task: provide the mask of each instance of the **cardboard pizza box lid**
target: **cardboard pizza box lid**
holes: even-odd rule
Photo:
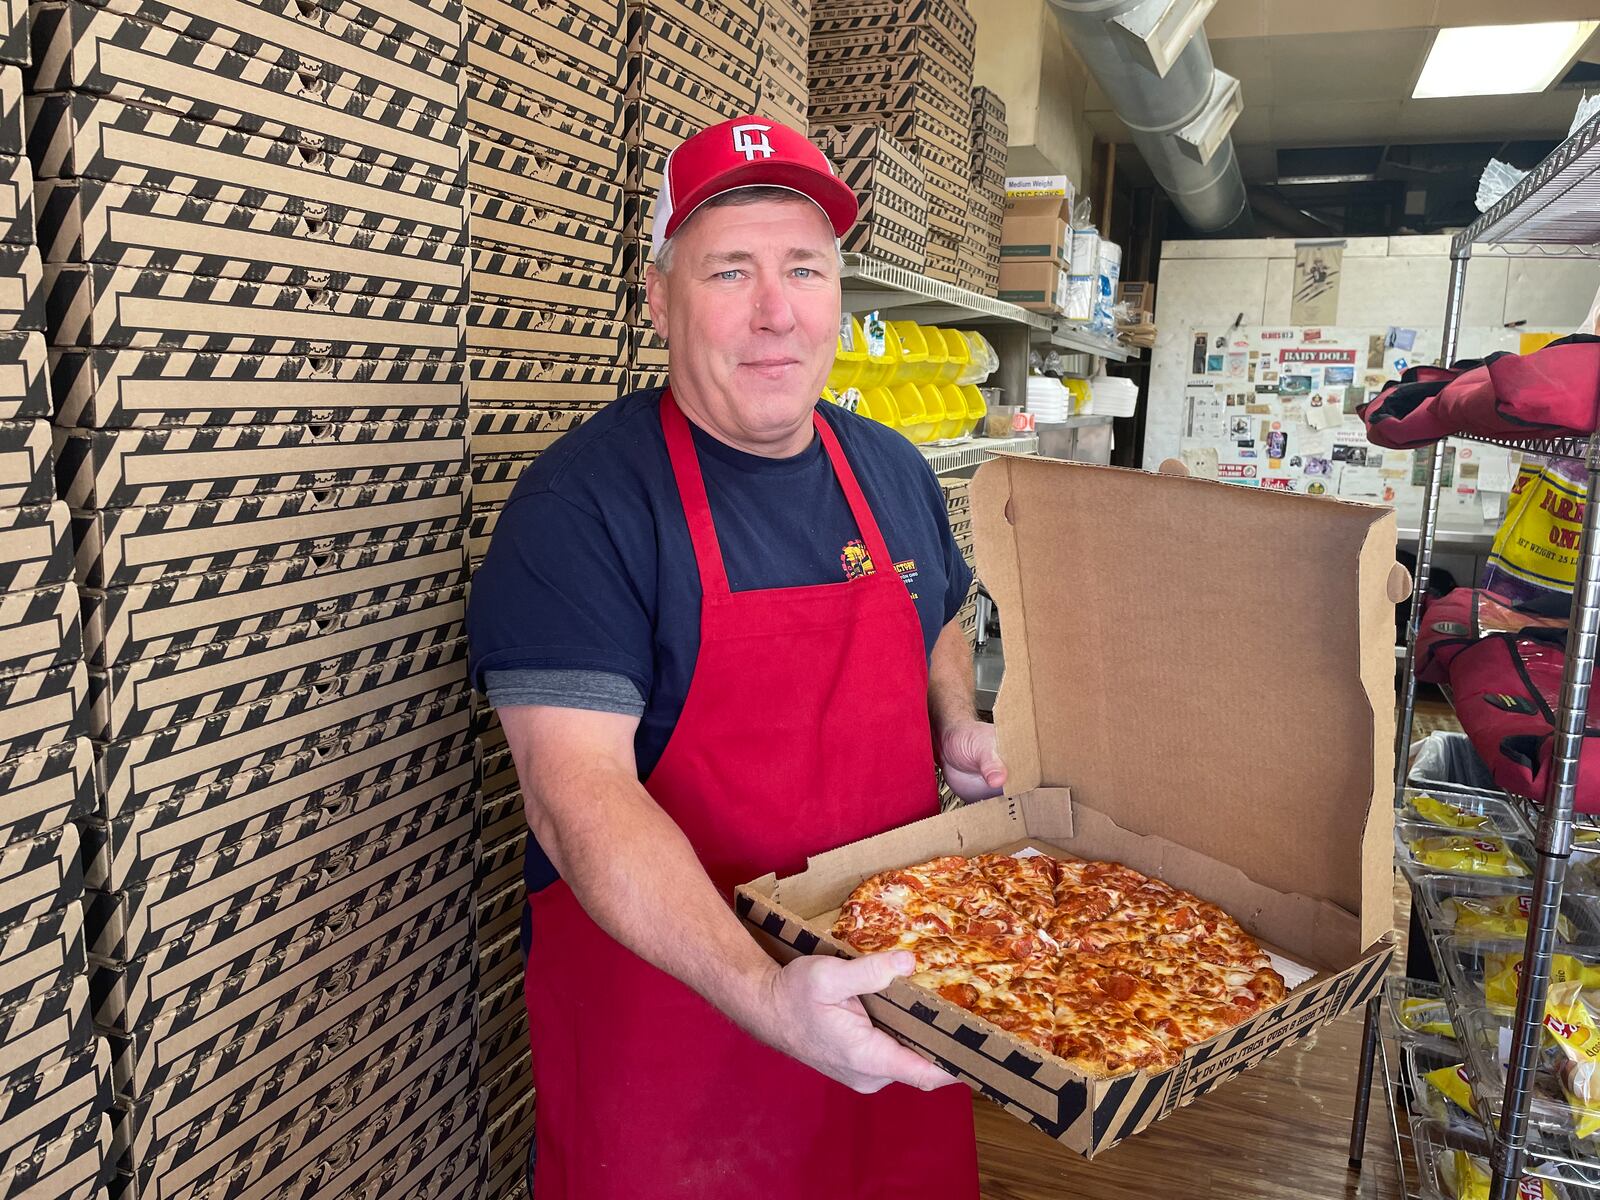
[[[27,418],[51,418],[52,410],[47,374],[47,355],[43,333],[39,331],[0,333],[0,420],[12,421]]]
[[[0,794],[5,797],[6,823],[0,835],[0,845],[39,834],[45,830],[90,817],[98,808],[93,786],[93,750],[88,738],[80,737],[51,744],[31,753],[0,762]]]
[[[61,1136],[51,1141],[13,1169],[0,1176],[0,1191],[14,1200],[92,1200],[104,1194],[101,1190],[106,1172],[112,1133],[110,1118],[102,1113],[95,1113]]]
[[[63,900],[60,906],[37,918],[0,928],[0,1003],[8,1007],[40,996],[56,987],[61,979],[83,972],[86,962],[83,934],[84,912],[78,895]]]
[[[0,676],[9,676],[47,668],[63,660],[81,657],[82,641],[76,589],[69,584],[57,584],[50,587],[23,591],[0,591]]]

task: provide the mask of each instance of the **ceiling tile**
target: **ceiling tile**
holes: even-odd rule
[[[1519,0],[1515,6],[1506,5],[1505,0],[1434,0],[1433,12],[1425,23],[1440,26],[1452,26],[1481,24],[1528,23],[1562,20],[1594,19],[1597,15],[1594,0]]]
[[[1315,103],[1274,106],[1270,115],[1273,141],[1280,146],[1352,145],[1372,142],[1385,143],[1393,140],[1392,131],[1401,111],[1400,101],[1354,101],[1342,103]]]
[[[1266,12],[1268,0],[1217,0],[1216,5],[1206,19],[1205,28],[1209,39],[1258,36],[1266,33]]]
[[[1243,89],[1246,105],[1257,99],[1264,104],[1271,97],[1274,77],[1271,59],[1267,51],[1271,40],[1262,38],[1242,38],[1210,42],[1215,66],[1239,80]]]
[[[1267,34],[1272,35],[1298,35],[1417,28],[1433,24],[1433,14],[1440,0],[1336,0],[1329,2],[1314,0],[1267,0]]]
[[[1449,139],[1490,141],[1505,138],[1560,138],[1565,136],[1578,102],[1579,93],[1575,91],[1558,91],[1530,95],[1445,98],[1405,101],[1397,118],[1393,140]]]
[[[1422,29],[1348,34],[1326,34],[1313,37],[1274,37],[1267,42],[1275,88],[1270,100],[1275,103],[1399,100],[1409,97],[1431,39]]]

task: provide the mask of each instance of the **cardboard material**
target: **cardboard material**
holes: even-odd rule
[[[726,0],[713,4],[695,0],[628,0],[627,6],[631,13],[643,11],[671,18],[679,22],[692,34],[734,56],[753,56],[758,48],[763,6],[758,0]]]
[[[558,209],[538,207],[489,193],[473,192],[471,196],[472,236],[479,245],[499,247],[537,257],[548,256],[603,273],[614,272],[618,263],[620,240],[616,227],[589,224]]]
[[[61,430],[56,434],[56,482],[63,499],[73,508],[106,508],[197,501],[338,484],[346,486],[397,482],[443,476],[458,468],[467,451],[463,421],[332,423],[310,425],[229,425],[189,429]]]
[[[142,659],[91,672],[88,721],[90,737],[106,741],[144,734],[156,728],[193,720],[270,695],[324,682],[359,669],[418,652],[465,635],[465,587],[458,585],[433,592],[418,592],[399,599],[222,643],[217,643],[157,659]]]
[[[1072,244],[1071,199],[1048,196],[1006,196],[999,254],[1003,262],[1047,262],[1063,269],[1070,263]]]
[[[20,155],[0,155],[0,241],[15,243],[31,243],[36,240],[35,227],[34,179],[28,158]]]
[[[813,0],[813,39],[839,32],[930,25],[949,43],[970,52],[975,45],[976,22],[963,0]]]
[[[844,250],[866,254],[885,262],[919,272],[925,265],[929,220],[926,181],[917,159],[889,134],[873,125],[815,127],[811,135],[832,161],[841,178],[856,192],[860,210],[857,223],[841,243]]]
[[[464,582],[461,529],[443,533],[366,545],[358,548],[279,559],[246,568],[165,579],[149,584],[109,590],[82,589],[86,659],[92,667],[105,668],[134,658],[154,658],[190,648],[269,632],[284,626],[317,621],[337,629],[345,612]]]
[[[466,345],[471,352],[513,352],[544,356],[554,355],[615,361],[621,359],[628,328],[619,322],[573,316],[547,309],[482,303],[475,300],[467,309]]]
[[[21,156],[26,150],[26,139],[24,128],[24,89],[22,72],[18,66],[5,65],[0,67],[0,153]]]
[[[33,245],[0,244],[0,332],[38,330],[45,329],[45,307],[43,289],[43,269],[37,247]]]
[[[462,688],[465,681],[464,647],[459,640],[229,710],[180,726],[161,730],[104,746],[98,766],[108,819],[114,819],[132,803],[160,803],[186,790],[205,786],[230,773],[260,765],[269,756],[293,753],[309,744],[390,716],[406,705],[425,704]]]
[[[48,1069],[24,1079],[0,1097],[0,1179],[16,1170],[29,1158],[80,1127],[110,1104],[108,1053],[104,1042],[93,1038],[86,1045]]]
[[[998,272],[998,299],[1035,311],[1058,314],[1065,310],[1068,288],[1068,275],[1062,267],[1050,261],[1024,262],[1002,260]]]
[[[463,166],[464,136],[457,103],[393,103],[273,64],[270,59],[227,50],[71,0],[52,2],[33,6],[34,61],[30,90],[87,92],[158,107],[202,121],[272,138],[296,139],[305,132],[364,148],[360,157],[369,162],[435,178],[456,178]]]
[[[481,1134],[483,1120],[478,1093],[441,1071],[439,1076],[449,1081],[436,1095],[418,1099],[414,1112],[404,1108],[406,1116],[392,1120],[381,1118],[377,1127],[361,1130],[358,1147],[343,1175],[336,1182],[341,1195],[356,1200],[381,1200],[386,1196],[406,1196],[424,1200],[487,1200],[480,1188]]]
[[[623,77],[626,45],[618,34],[623,29],[624,14],[621,2],[606,3],[604,16],[597,15],[593,6],[569,0],[547,0],[535,5],[521,5],[508,0],[472,0],[468,21],[497,26],[546,49],[560,60],[584,70],[598,79],[613,83]]]
[[[93,1200],[101,1196],[111,1135],[110,1120],[97,1112],[74,1129],[44,1146],[31,1157],[0,1177],[0,1190],[15,1200]]]
[[[506,85],[504,81],[468,71],[465,87],[465,118],[470,142],[480,142],[538,156],[551,156],[586,170],[603,179],[616,180],[621,172],[624,152],[619,127],[596,129],[583,114],[555,104],[540,102],[538,98]]]
[[[473,138],[469,147],[468,182],[473,188],[497,193],[536,206],[555,207],[603,227],[615,227],[621,218],[622,187],[599,174],[588,163],[572,163],[546,153],[541,155]]]
[[[51,345],[151,348],[255,354],[298,354],[329,353],[359,357],[407,357],[423,354],[447,357],[459,351],[459,306],[382,297],[313,285],[291,286],[189,275],[174,271],[146,271],[103,264],[54,264],[44,267]]]
[[[883,868],[945,854],[1023,846],[1125,863],[1218,903],[1266,945],[1318,972],[1277,1005],[1226,1034],[1192,1047],[1169,1072],[1096,1081],[925,991],[900,983],[865,1001],[874,1019],[1063,1144],[1092,1157],[1375,994],[1392,957],[1390,761],[1393,608],[1387,594],[1397,520],[1388,508],[1265,495],[1203,481],[1049,461],[1005,458],[981,468],[970,489],[981,577],[1016,626],[995,717],[1013,794],[943,814],[810,859],[805,873],[780,880],[770,875],[738,890],[737,906],[747,921],[789,953],[841,951],[826,932],[833,912],[863,878]],[[1250,708],[1259,705],[1282,728],[1316,728],[1293,764],[1262,770]],[[1258,614],[1257,637],[1218,640],[1213,633],[1216,612]],[[1128,737],[1154,720],[1170,732],[1173,754],[1147,744],[1128,754]],[[1074,561],[1113,564],[1085,588]],[[1174,510],[1190,516],[1182,530],[1169,520]],[[1216,535],[1196,542],[1196,526]]]
[[[509,28],[485,22],[471,22],[468,31],[468,61],[471,71],[534,96],[547,96],[549,100],[586,119],[592,127],[606,133],[616,128],[622,97],[616,79],[604,79],[575,68],[565,58],[551,54],[534,41],[524,38]]]
[[[476,246],[473,251],[471,289],[474,298],[490,303],[554,309],[604,321],[621,320],[624,313],[624,281],[614,275],[583,270],[545,258],[538,258]]]
[[[87,1045],[95,1035],[89,1018],[88,985],[86,977],[80,974],[64,980],[49,992],[0,1011],[0,1078],[15,1086],[25,1076],[39,1073],[59,1063],[75,1049]]]
[[[107,428],[376,420],[427,420],[458,416],[463,407],[464,364],[457,358],[361,359],[322,353],[288,356],[262,356],[159,350],[69,349],[52,351],[50,381],[58,408],[57,424],[68,427]]]
[[[68,531],[69,513],[65,503],[55,502],[20,508],[0,508],[0,590],[8,592],[29,590],[66,582],[73,577],[72,542]]]
[[[0,678],[40,670],[81,656],[82,644],[76,589],[68,584],[58,584],[53,587],[21,592],[0,592]]]
[[[0,830],[0,844],[25,839],[62,825],[89,817],[96,809],[92,770],[93,762],[92,746],[85,737],[54,743],[29,754],[0,761],[0,795],[4,795],[5,821]]]
[[[83,973],[87,962],[83,936],[83,908],[76,894],[40,917],[0,928],[0,1007],[7,1008],[37,999],[59,986],[62,979]]]
[[[16,421],[0,421],[0,506],[10,507],[48,502],[53,496],[50,448],[50,425],[45,420],[25,419]]]
[[[291,213],[91,180],[45,180],[40,183],[40,240],[46,261],[61,263],[85,261],[267,283],[331,289],[438,302],[453,299],[465,283],[465,246],[460,242],[431,241],[405,232],[379,232],[340,222],[314,208]]]
[[[468,386],[470,402],[474,409],[508,406],[514,409],[551,404],[559,407],[608,403],[628,391],[626,373],[619,365],[501,355],[474,355],[469,358],[470,380]]]
[[[698,130],[748,112],[754,103],[754,81],[752,76],[749,86],[732,89],[711,86],[690,72],[664,59],[652,57],[638,60],[630,79],[628,94],[630,115],[625,124],[625,140],[667,151],[674,146],[652,134],[652,126],[660,127],[666,118],[660,116],[641,122],[634,115],[646,108],[654,108]]]
[[[739,28],[729,21],[712,36],[709,30],[696,31],[686,24],[691,6],[681,5],[665,8],[631,8],[628,14],[629,98],[650,99],[693,117],[697,93],[719,93],[741,111],[750,112],[754,104],[759,45],[741,44],[743,38],[728,31]],[[699,87],[684,87],[684,78],[694,81]]]
[[[27,65],[30,60],[28,33],[28,0],[3,0],[0,4],[0,63]]]
[[[40,418],[48,419],[51,415],[51,401],[46,372],[46,353],[43,335],[37,332],[0,333],[0,421]]]
[[[462,240],[465,160],[455,170],[426,175],[368,161],[362,145],[324,134],[305,133],[278,138],[237,130],[114,99],[78,94],[29,95],[27,110],[29,147],[38,177],[94,179],[272,211],[387,233],[401,223],[411,235],[445,243]]]
[[[13,841],[0,849],[0,926],[18,924],[34,920],[77,898],[82,889],[82,871],[79,859],[79,839],[76,826],[68,824],[41,833],[29,839]]]
[[[80,582],[90,588],[103,588],[150,582],[167,575],[193,574],[256,564],[277,558],[353,549],[378,542],[418,537],[457,529],[462,518],[464,483],[458,475],[439,479],[269,494],[234,499],[86,512],[73,518]]]
[[[84,704],[87,684],[86,672],[81,662],[65,662],[42,670],[0,678],[0,761],[30,753],[58,741],[69,740],[85,732]]]

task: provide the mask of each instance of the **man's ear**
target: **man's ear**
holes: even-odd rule
[[[664,276],[653,263],[647,267],[645,277],[646,299],[652,321],[656,332],[665,343],[669,338],[669,317],[666,281]]]

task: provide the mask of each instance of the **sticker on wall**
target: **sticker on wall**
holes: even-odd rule
[[[1330,324],[1336,321],[1341,280],[1344,243],[1340,242],[1296,246],[1290,317],[1291,324],[1302,325],[1313,323]]]
[[[1286,492],[1294,492],[1294,480],[1288,476],[1269,475],[1262,478],[1261,483],[1262,489]]]
[[[1370,370],[1380,370],[1384,365],[1385,340],[1383,336],[1374,334],[1368,338],[1366,362],[1366,367]]]
[[[1218,464],[1218,478],[1233,480],[1255,480],[1258,476],[1258,466],[1252,463],[1227,462]]]
[[[1208,357],[1207,353],[1208,335],[1204,332],[1196,332],[1193,339],[1191,369],[1191,375],[1206,375]]]

